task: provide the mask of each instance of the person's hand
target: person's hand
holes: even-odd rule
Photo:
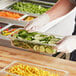
[[[25,29],[29,31],[38,31],[39,29],[40,28],[45,26],[43,25],[46,25],[49,21],[50,23],[50,17],[45,13],[35,19],[31,21],[26,25],[28,26],[25,26]]]
[[[57,43],[57,47],[56,47],[58,52],[61,52],[70,53],[76,49],[76,36],[66,36],[68,37],[64,37],[63,40],[60,41],[58,45]]]

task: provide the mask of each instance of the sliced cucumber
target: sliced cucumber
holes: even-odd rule
[[[34,51],[39,51],[40,48],[39,45],[36,45],[33,47]]]
[[[53,50],[52,47],[47,47],[46,49],[46,53],[53,54]]]
[[[45,48],[46,49],[44,46],[40,46],[39,52],[40,51],[41,52],[45,52]]]
[[[56,49],[53,49],[53,54],[54,54],[58,51]]]

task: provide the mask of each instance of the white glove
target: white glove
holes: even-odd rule
[[[46,25],[49,21],[50,23],[50,17],[45,13],[43,14],[37,18],[31,21],[26,25],[28,26],[25,26],[25,29],[29,31],[39,31],[39,28],[44,27],[44,25]]]
[[[57,51],[60,52],[70,53],[76,49],[76,36],[68,36],[64,38],[63,37],[63,41],[62,39],[61,41],[57,46]]]

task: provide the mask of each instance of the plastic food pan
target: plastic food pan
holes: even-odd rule
[[[34,68],[34,67],[39,69],[40,70],[48,71],[50,74],[54,74],[58,74],[58,76],[68,76],[69,73],[66,71],[59,69],[48,67],[40,65],[27,62],[17,61],[15,61],[13,62],[3,69],[2,71],[9,73],[9,70],[14,66],[16,66],[20,64],[32,67]],[[13,74],[12,72],[13,76],[14,76],[18,74]],[[23,75],[19,75],[17,76],[21,76]],[[5,76],[5,75],[4,74],[4,76]],[[11,74],[11,76],[12,76],[12,75]],[[54,76],[55,76],[56,75],[54,75]]]
[[[25,49],[29,50],[33,52],[41,53],[46,54],[50,54],[51,55],[56,53],[56,49],[55,48],[56,44],[48,43],[50,44],[38,42],[39,41],[35,40],[39,38],[36,34],[35,39],[34,41],[26,40],[20,38],[16,38],[15,34],[16,35],[18,35],[19,31],[25,30],[23,29],[19,29],[17,30],[13,33],[12,34],[10,38],[11,38],[11,42],[12,46]],[[60,40],[61,40],[62,37],[58,36],[51,35],[49,36],[54,37]],[[37,33],[40,34],[42,33]],[[42,35],[44,35],[43,33]],[[46,36],[48,36],[47,34]],[[28,35],[29,35],[29,34],[28,33]],[[44,36],[44,38],[45,38],[45,37]]]

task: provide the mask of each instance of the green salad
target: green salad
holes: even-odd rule
[[[33,13],[40,14],[44,13],[45,12],[51,8],[47,8],[40,6],[42,5],[38,5],[31,3],[19,2],[18,2],[11,6],[11,9],[16,10],[23,12]]]
[[[52,54],[52,53],[56,53],[56,48],[55,50],[53,46],[50,46],[50,44],[55,44],[60,40],[62,39],[58,38],[57,38],[53,35],[47,36],[49,35],[45,35],[41,33],[33,32],[29,32],[23,29],[20,29],[18,32],[13,35],[13,39],[14,37],[13,41],[12,41],[15,46],[20,47],[27,49],[31,49],[37,52],[42,52]],[[47,43],[48,45],[46,45]]]

